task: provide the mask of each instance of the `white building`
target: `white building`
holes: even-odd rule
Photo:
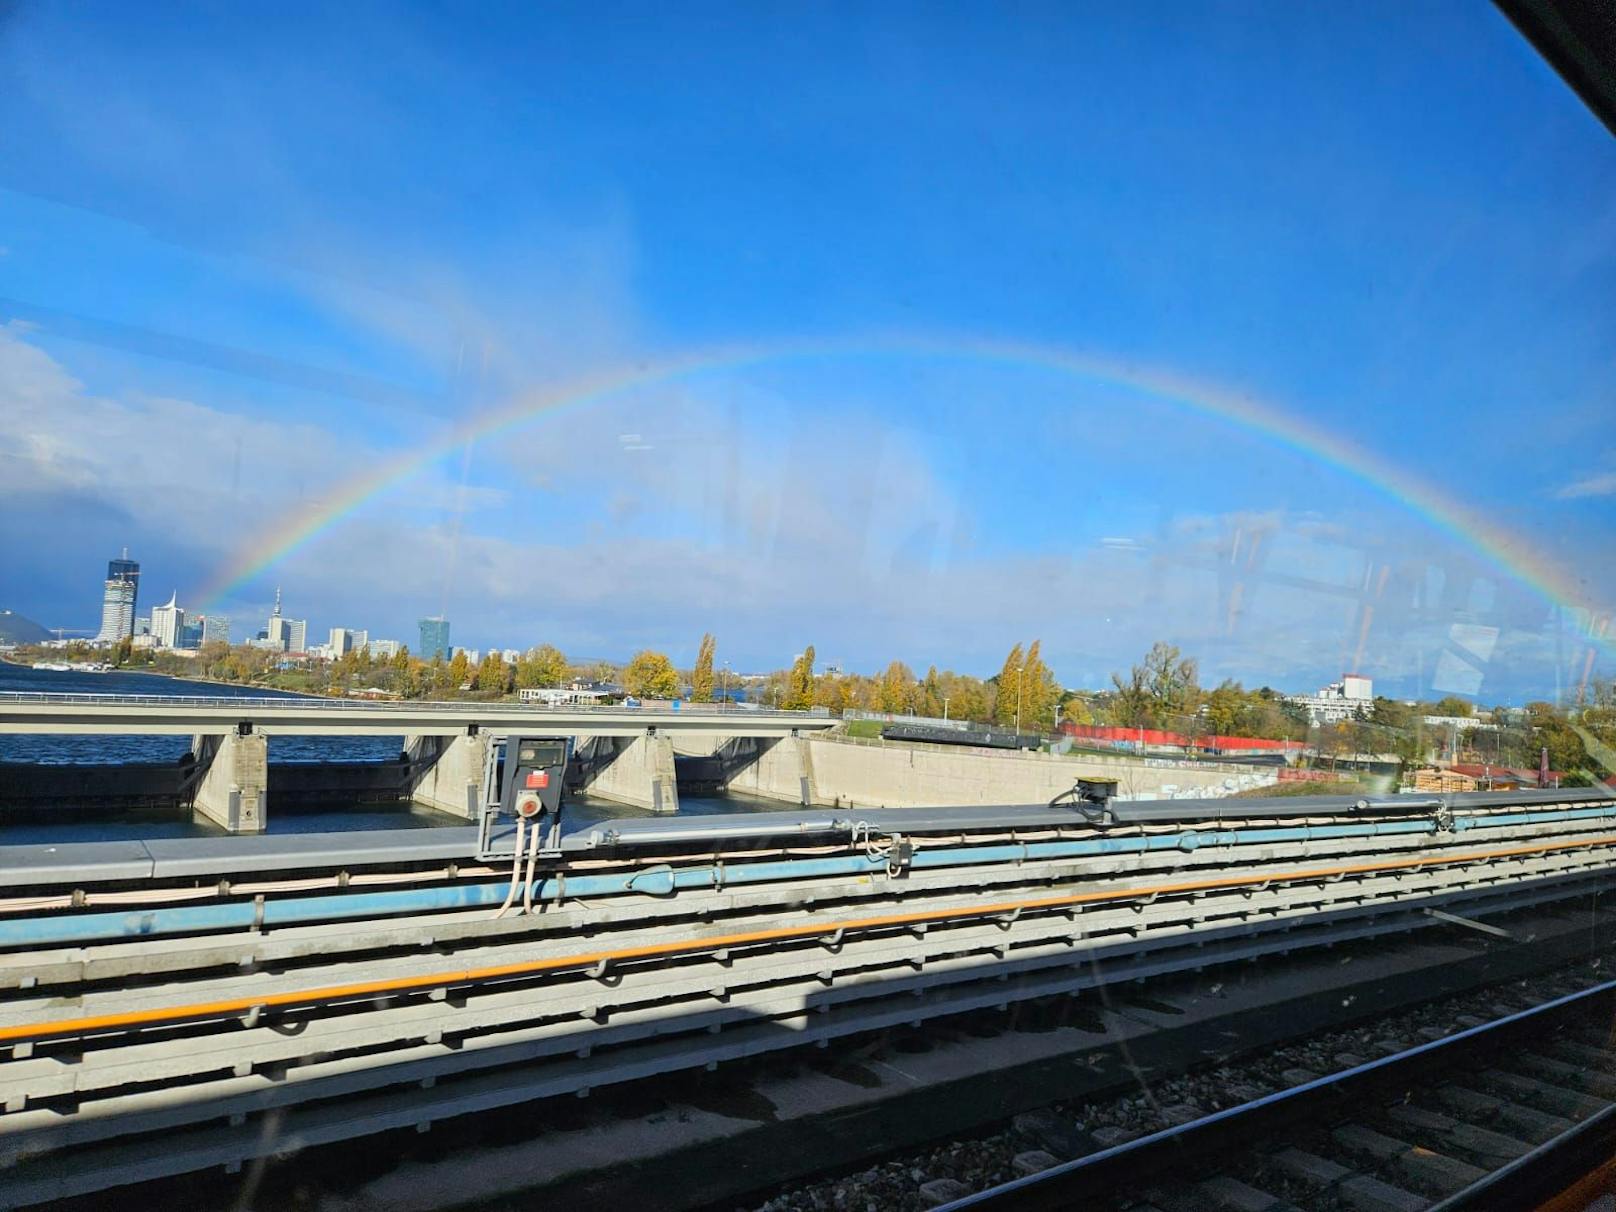
[[[227,616],[216,614],[210,614],[202,617],[202,639],[204,643],[223,642],[228,644],[229,640],[231,621]]]
[[[94,641],[98,643],[116,643],[134,634],[134,616],[136,597],[136,584],[132,581],[121,579],[108,579],[104,586],[103,608],[100,629]]]
[[[151,632],[156,647],[172,649],[178,647],[180,631],[184,624],[185,611],[177,606],[177,591],[166,605],[153,607],[151,618]]]
[[[363,653],[368,645],[368,630],[337,627],[330,629],[327,646],[336,659],[352,651]]]
[[[277,647],[284,652],[302,652],[306,649],[307,621],[282,616],[277,613],[270,616],[266,630],[266,641],[270,647]]]
[[[501,650],[501,656],[505,663],[514,665],[520,661],[523,655],[519,650],[512,648]]]
[[[1310,723],[1315,725],[1336,723],[1357,717],[1361,712],[1366,714],[1373,706],[1372,679],[1355,673],[1347,673],[1338,681],[1330,684],[1312,695],[1287,696],[1287,701],[1303,707],[1307,712]]]
[[[520,702],[542,704],[548,706],[581,705],[594,705],[608,697],[608,692],[601,690],[582,690],[566,688],[523,688],[519,690]]]
[[[401,641],[386,639],[374,639],[368,641],[368,650],[371,657],[377,659],[390,659],[398,655],[404,646]]]

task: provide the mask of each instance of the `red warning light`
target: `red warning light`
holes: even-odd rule
[[[528,818],[535,816],[541,811],[542,806],[538,798],[526,797],[517,802],[516,811],[521,817]]]

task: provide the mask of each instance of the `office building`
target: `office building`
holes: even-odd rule
[[[202,643],[222,642],[228,644],[230,639],[230,632],[231,620],[226,616],[215,614],[202,616]]]
[[[116,643],[133,635],[140,567],[137,561],[129,560],[126,547],[120,557],[109,561],[107,575],[104,585],[103,607],[100,631],[95,638],[97,643]]]
[[[334,659],[351,652],[364,653],[368,644],[368,631],[361,629],[343,628],[330,628],[328,646]]]
[[[307,622],[286,617],[277,613],[270,616],[266,630],[265,639],[270,647],[277,647],[284,652],[301,652],[305,650],[306,644]]]
[[[174,647],[183,650],[199,650],[203,642],[204,630],[204,618],[200,617],[189,619],[183,622],[179,629],[178,641]]]
[[[388,639],[376,639],[368,641],[368,651],[373,659],[391,659],[399,654],[403,650],[403,645],[400,641]]]
[[[417,653],[422,660],[431,661],[437,656],[447,660],[452,654],[450,642],[450,622],[442,616],[421,619],[419,623],[420,643]]]
[[[164,648],[179,648],[185,617],[185,611],[177,606],[177,591],[165,605],[153,607],[151,618],[151,632],[156,646]]]
[[[1330,684],[1312,695],[1288,696],[1288,701],[1305,709],[1312,725],[1331,724],[1367,715],[1373,707],[1372,679],[1349,672],[1338,681]]]

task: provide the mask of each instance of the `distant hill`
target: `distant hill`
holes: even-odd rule
[[[51,634],[45,628],[32,620],[8,610],[0,610],[0,643],[38,643],[51,639]]]

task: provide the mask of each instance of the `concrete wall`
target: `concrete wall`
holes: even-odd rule
[[[1116,779],[1120,798],[1171,798],[1175,796],[1218,796],[1276,781],[1274,770],[1232,765],[1109,757],[1080,757],[971,748],[820,737],[800,738],[801,765],[791,762],[786,739],[729,785],[734,790],[800,804],[805,777],[817,804],[863,807],[937,806],[1045,802],[1071,787],[1078,777]]]
[[[598,767],[583,785],[587,795],[658,812],[671,813],[678,810],[678,797],[673,743],[670,737],[649,734],[629,739],[615,738],[620,746],[615,757]]]
[[[206,735],[193,738],[193,751],[206,770],[194,793],[193,806],[197,812],[232,833],[251,833],[264,831],[267,823],[268,750],[266,736],[260,733],[245,735],[230,733],[222,735]]]
[[[821,803],[814,776],[814,762],[809,738],[787,737],[770,743],[757,759],[730,778],[726,789],[739,793],[786,800],[801,805]]]
[[[479,732],[471,735],[423,735],[406,737],[406,752],[415,770],[410,796],[418,803],[467,820],[477,817],[489,740],[488,734]]]

